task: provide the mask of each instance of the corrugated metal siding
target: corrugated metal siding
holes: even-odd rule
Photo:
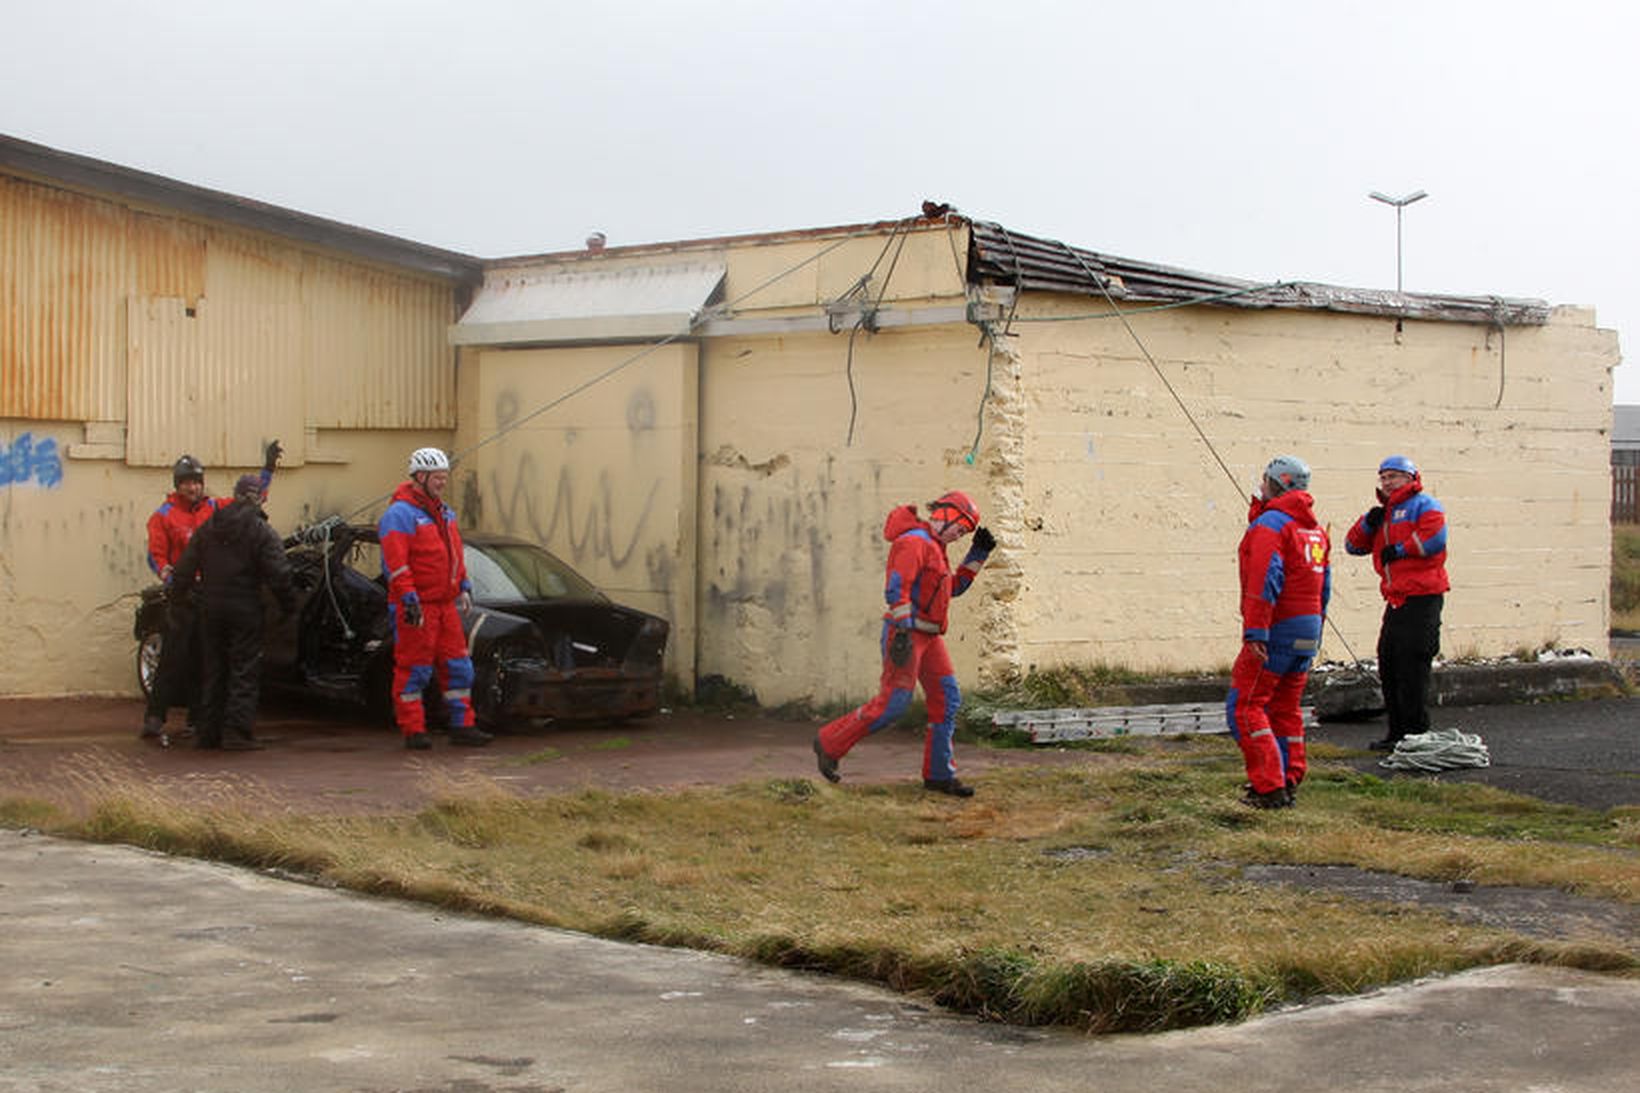
[[[310,337],[307,349],[308,417],[316,426],[332,428],[450,428],[455,425],[453,352],[445,334],[456,313],[453,292],[447,284],[392,275],[312,255],[305,265],[303,305]]]
[[[123,371],[123,299],[130,262],[125,217],[114,207],[15,179],[0,178],[0,416],[36,419],[107,419],[123,410],[123,382],[105,382]]]
[[[189,450],[210,465],[258,465],[262,440],[277,434],[296,463],[304,428],[450,428],[454,423],[454,354],[445,337],[455,314],[455,287],[437,278],[400,274],[256,235],[128,208],[114,202],[0,175],[0,417],[127,422],[128,463],[167,466],[180,451]]]
[[[164,465],[185,449],[210,466],[253,466],[261,463],[264,440],[277,435],[284,440],[293,462],[301,459],[304,388],[302,381],[301,256],[283,247],[251,240],[218,237],[210,242],[205,269],[209,292],[192,305],[187,299],[133,297],[128,301],[127,462],[140,465]]]

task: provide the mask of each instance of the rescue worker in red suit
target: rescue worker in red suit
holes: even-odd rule
[[[830,782],[840,782],[838,763],[861,739],[894,723],[908,708],[919,683],[924,691],[928,720],[922,769],[925,789],[960,797],[971,797],[974,789],[957,779],[951,746],[960,693],[944,639],[950,598],[965,593],[995,547],[994,535],[979,525],[980,513],[965,493],[953,491],[930,503],[928,521],[920,520],[915,504],[896,507],[887,517],[883,535],[891,544],[886,567],[885,598],[887,604],[880,640],[883,667],[878,694],[866,704],[822,727],[812,743],[820,773]],[[946,552],[948,545],[972,532],[974,542],[953,577]]]
[[[164,725],[169,707],[186,705],[188,712],[187,727],[181,735],[193,736],[203,714],[201,626],[193,583],[180,588],[172,588],[172,575],[193,533],[217,511],[232,504],[233,497],[213,498],[205,495],[203,464],[186,453],[173,466],[173,490],[147,520],[147,555],[150,568],[166,587],[165,629],[158,662],[148,695],[140,737],[165,741]],[[265,461],[259,477],[263,501],[283,448],[275,438],[264,448]]]
[[[451,744],[466,746],[486,745],[493,737],[476,728],[470,696],[474,673],[461,618],[471,605],[471,586],[465,569],[463,547],[454,512],[441,500],[449,481],[449,459],[440,448],[420,448],[409,457],[409,480],[398,486],[377,527],[394,628],[393,709],[407,749],[426,750],[431,746],[425,723],[423,693],[436,676],[449,717]]]
[[[1385,604],[1377,650],[1380,681],[1386,709],[1387,736],[1368,745],[1374,750],[1391,751],[1403,737],[1430,731],[1427,703],[1432,663],[1439,651],[1441,618],[1445,594],[1450,586],[1446,570],[1447,530],[1444,507],[1424,490],[1417,466],[1405,456],[1391,455],[1380,463],[1376,496],[1379,503],[1360,517],[1346,535],[1345,548],[1352,555],[1371,554]]]
[[[1330,541],[1313,513],[1309,467],[1296,456],[1278,456],[1266,466],[1259,494],[1252,499],[1248,526],[1239,548],[1243,646],[1232,668],[1227,708],[1228,725],[1242,752],[1249,782],[1243,802],[1259,809],[1291,807],[1307,769],[1301,701],[1312,661],[1319,651],[1330,592]]]

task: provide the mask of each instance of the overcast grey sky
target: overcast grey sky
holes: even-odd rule
[[[1600,325],[1640,339],[1640,166],[1633,80],[1640,8],[1615,2],[1178,0],[1149,6],[1039,0],[604,1],[232,0],[0,0],[0,133],[487,258],[577,248],[594,228],[616,245],[888,219],[913,213],[924,197],[953,202],[965,214],[1095,250],[1233,276],[1394,287],[1395,214],[1366,193],[1430,193],[1405,211],[1404,280],[1407,290],[1523,296],[1596,307]],[[1616,370],[1616,401],[1640,404],[1640,364]]]

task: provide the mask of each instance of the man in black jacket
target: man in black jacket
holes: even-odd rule
[[[202,637],[205,651],[203,682],[204,723],[197,728],[196,747],[254,751],[262,747],[252,733],[259,692],[263,639],[263,608],[260,589],[266,584],[287,614],[296,607],[290,569],[280,537],[271,528],[261,507],[262,479],[246,474],[236,482],[233,504],[220,508],[192,535],[175,569],[172,580],[186,589],[199,576],[204,618]]]

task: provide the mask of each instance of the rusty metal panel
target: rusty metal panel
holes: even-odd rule
[[[208,241],[205,294],[197,298],[131,296],[128,305],[127,462],[139,465],[165,465],[187,450],[210,467],[252,467],[261,464],[263,443],[274,435],[282,438],[292,463],[300,462],[304,396],[300,296],[300,255],[283,246],[215,233]]]
[[[454,355],[445,334],[456,313],[454,286],[439,278],[399,272],[324,254],[280,240],[130,207],[20,178],[0,175],[0,417],[127,422],[127,460],[136,465],[167,465],[184,449],[215,466],[256,466],[264,439],[280,435],[292,464],[301,461],[300,440],[306,428],[448,428],[454,422]]]
[[[308,422],[322,428],[453,428],[455,421],[455,354],[445,334],[456,313],[453,289],[448,283],[402,275],[310,253],[303,267],[301,306],[307,332]]]
[[[453,292],[446,283],[387,272],[235,232],[209,232],[205,292],[197,299],[132,296],[129,314],[127,461],[139,465],[165,465],[187,450],[210,466],[247,467],[260,464],[263,443],[277,435],[285,446],[287,466],[303,462],[302,440],[308,428],[445,428],[454,426],[454,358],[444,334],[454,312]]]
[[[119,291],[109,291],[124,263],[123,230],[117,210],[33,184],[0,177],[0,416],[39,419],[87,419],[106,416],[96,398],[98,373],[118,364]]]

